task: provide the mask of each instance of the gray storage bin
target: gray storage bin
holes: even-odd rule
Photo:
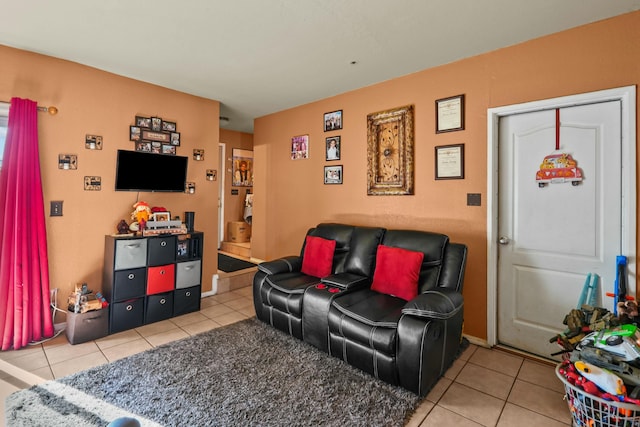
[[[83,313],[79,313],[67,312],[65,333],[69,342],[73,345],[101,338],[107,336],[109,332],[109,306],[98,310],[90,311]]]
[[[147,239],[128,239],[124,240],[116,240],[115,261],[114,269],[117,270],[138,268],[146,266],[147,256]]]
[[[194,286],[200,285],[201,277],[201,259],[196,261],[192,261],[177,263],[176,266],[176,283],[175,285],[176,289],[186,288]]]

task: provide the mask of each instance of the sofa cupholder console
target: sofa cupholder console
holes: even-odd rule
[[[445,234],[413,230],[395,230],[330,223],[322,223],[308,230],[299,254],[261,263],[253,280],[253,294],[256,317],[278,329],[393,385],[398,385],[421,396],[426,395],[455,359],[462,339],[463,311],[462,291],[467,251],[466,244],[451,243]]]

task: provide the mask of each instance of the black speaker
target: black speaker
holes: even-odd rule
[[[185,212],[185,223],[187,230],[187,231],[192,232],[194,231],[194,222],[195,212]]]

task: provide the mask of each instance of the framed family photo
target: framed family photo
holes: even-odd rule
[[[343,165],[338,165],[336,166],[324,166],[324,184],[343,184]]]
[[[291,160],[306,159],[309,157],[309,135],[300,135],[292,137],[291,142]]]
[[[151,118],[147,117],[139,116],[135,116],[135,118],[136,126],[141,128],[150,129],[151,127]]]
[[[162,124],[162,131],[171,132],[175,132],[176,130],[176,123],[174,122],[164,121],[163,119]]]
[[[166,211],[162,212],[160,212],[152,213],[153,220],[156,221],[169,221],[171,217],[170,214],[170,212]]]
[[[340,146],[341,136],[330,137],[326,138],[326,161],[336,160],[340,160]]]
[[[139,141],[141,137],[141,128],[137,126],[130,126],[130,141]]]
[[[151,117],[151,130],[155,131],[153,132],[158,132],[162,130],[162,119],[157,117]]]
[[[343,128],[342,123],[343,123],[342,118],[342,110],[336,110],[338,111],[329,112],[324,114],[324,131],[326,132],[328,131],[339,130]]]
[[[233,163],[232,168],[232,185],[235,186],[253,187],[253,150],[238,149],[234,148],[232,152],[232,159]]]

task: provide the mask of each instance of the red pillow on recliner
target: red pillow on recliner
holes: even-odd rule
[[[305,274],[321,278],[329,276],[332,272],[333,258],[336,245],[336,241],[313,236],[307,236],[304,251],[301,271]]]
[[[379,244],[376,257],[376,264],[371,289],[378,292],[398,297],[408,301],[414,298],[418,295],[418,282],[420,270],[424,257],[423,253],[395,247],[390,247]]]

